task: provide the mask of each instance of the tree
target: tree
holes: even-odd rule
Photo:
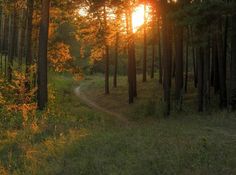
[[[236,68],[235,70],[236,64],[236,31],[235,33],[236,29],[236,17],[235,13],[232,17],[232,32],[233,30],[232,39],[232,50],[231,67],[231,81],[230,79],[231,83],[230,91],[231,105],[233,110],[235,111],[236,109]]]
[[[105,38],[105,51],[104,55],[105,61],[105,94],[109,94],[110,93],[109,90],[109,59],[110,61],[109,53],[110,49],[108,44],[107,41],[107,17],[106,4],[104,4],[103,9],[104,26]]]
[[[7,71],[8,81],[11,82],[12,80],[13,67],[13,63],[14,57],[15,47],[14,43],[16,35],[15,36],[16,26],[16,7],[14,3],[13,5],[13,9],[10,14],[9,17],[9,33],[8,38],[9,36],[8,41],[8,59],[9,57],[8,64],[8,73]]]
[[[171,26],[170,22],[167,17],[166,13],[168,12],[168,4],[166,0],[162,1],[162,11],[161,11],[163,15],[162,18],[162,24],[163,42],[163,61],[164,59],[163,66],[164,73],[163,78],[164,78],[163,83],[164,96],[165,108],[165,116],[169,116],[170,115],[171,101],[171,85],[172,59],[172,46],[171,37],[172,39],[171,32]]]
[[[30,88],[30,67],[32,64],[32,31],[33,27],[32,23],[33,19],[33,14],[34,0],[27,0],[27,25],[26,46],[26,80],[27,78],[26,85],[26,89],[29,90]]]
[[[40,29],[39,38],[39,50],[38,69],[38,91],[37,95],[38,107],[42,111],[45,107],[47,103],[48,99],[48,90],[47,86],[48,82],[47,73],[47,52],[48,40],[49,20],[49,8],[50,0],[42,0],[41,15]]]
[[[143,51],[143,82],[146,82],[147,77],[146,72],[147,72],[146,68],[147,70],[147,4],[146,0],[144,2],[144,19],[143,30],[144,34],[143,35],[144,41],[143,48],[144,46]]]

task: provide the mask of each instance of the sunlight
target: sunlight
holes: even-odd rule
[[[144,5],[142,4],[135,8],[134,12],[132,14],[133,30],[133,32],[136,32],[144,23]],[[147,18],[149,18],[148,15],[150,11],[150,7],[148,5],[147,8]]]

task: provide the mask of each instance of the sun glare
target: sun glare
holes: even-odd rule
[[[133,30],[133,32],[136,32],[144,23],[144,5],[139,5],[139,6],[135,8],[134,12],[132,14]],[[148,5],[146,9],[147,12],[146,13],[148,19],[148,13],[150,12],[150,8]]]

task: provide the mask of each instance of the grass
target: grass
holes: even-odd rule
[[[56,97],[55,103],[50,103],[48,115],[39,126],[41,131],[35,133],[25,130],[18,131],[16,136],[10,131],[1,134],[0,149],[0,175],[4,171],[9,174],[35,174],[44,175],[50,174],[57,175],[128,175],[190,175],[230,175],[236,174],[236,123],[235,114],[224,112],[215,112],[211,111],[210,114],[200,114],[196,112],[190,112],[194,107],[194,101],[186,101],[192,106],[181,113],[173,112],[169,119],[163,119],[161,112],[162,108],[161,103],[161,95],[160,86],[153,81],[139,84],[139,96],[134,105],[127,105],[127,81],[125,77],[119,77],[119,87],[116,89],[111,89],[111,94],[108,96],[103,95],[103,77],[99,75],[87,78],[78,84],[68,75],[63,75],[51,74],[50,82],[52,91]],[[123,127],[121,122],[112,117],[91,108],[82,102],[73,94],[73,88],[80,85],[83,93],[91,99],[107,109],[120,113],[127,117],[132,124],[128,127]],[[150,97],[155,97],[156,100],[150,102]],[[40,116],[44,114],[37,114]]]

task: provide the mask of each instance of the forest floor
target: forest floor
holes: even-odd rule
[[[80,82],[76,82],[68,75],[50,74],[50,94],[53,94],[52,100],[44,118],[38,119],[39,127],[38,131],[33,133],[24,129],[17,132],[9,130],[1,131],[0,150],[0,175],[4,172],[11,172],[8,174],[24,174],[81,175],[170,175],[232,175],[236,174],[236,121],[235,114],[224,111],[215,110],[200,114],[196,112],[195,105],[194,90],[189,88],[189,94],[185,96],[184,101],[183,112],[173,111],[170,117],[166,120],[162,115],[162,94],[161,87],[154,79],[142,84],[139,78],[138,89],[139,94],[134,104],[128,106],[127,89],[127,79],[119,76],[118,83],[118,88],[111,88],[111,95],[103,95],[103,79],[102,75],[90,76]]]
[[[118,113],[111,110],[106,109],[108,108],[102,107],[97,103],[96,103],[88,98],[83,92],[80,91],[81,87],[79,86],[74,89],[75,94],[84,102],[85,102],[85,104],[91,107],[95,110],[97,110],[107,114],[108,115],[112,117],[115,117],[116,118],[126,125],[130,124],[129,123],[129,122],[126,117]]]

